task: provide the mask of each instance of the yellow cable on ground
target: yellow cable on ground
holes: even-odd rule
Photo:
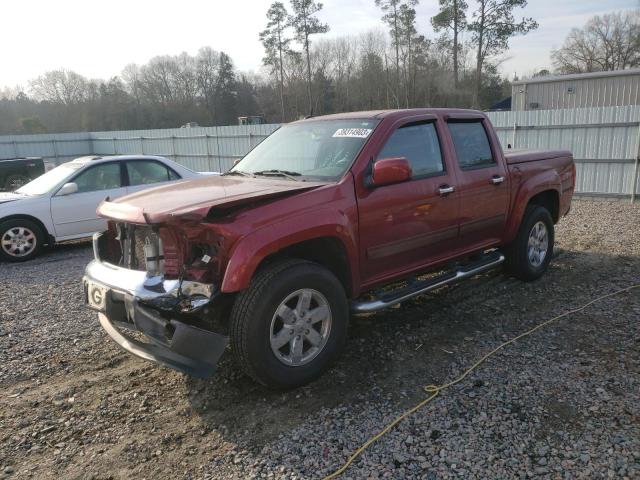
[[[543,322],[531,329],[503,343],[483,356],[460,376],[452,381],[439,386],[431,384],[423,387],[426,393],[430,394],[427,398],[421,401],[413,407],[403,413],[385,426],[385,428],[368,440],[354,452],[344,464],[344,465],[332,473],[326,476],[323,480],[329,480],[337,477],[344,473],[356,458],[360,455],[373,443],[383,436],[404,419],[429,403],[444,390],[459,383],[484,362],[500,350],[516,341],[533,333],[547,325],[569,315],[582,311],[591,305],[604,299],[621,294],[636,288],[640,288],[640,284],[636,284],[609,294],[598,297],[579,307],[561,314],[548,320]]]

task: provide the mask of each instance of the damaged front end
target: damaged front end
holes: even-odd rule
[[[136,356],[162,364],[197,377],[208,377],[215,372],[216,365],[228,342],[221,314],[225,307],[225,298],[217,288],[219,239],[213,238],[213,232],[195,229],[192,238],[183,238],[169,227],[110,222],[107,232],[94,235],[94,259],[86,268],[84,279],[85,301],[90,308],[98,312],[100,323],[108,334],[123,348]]]

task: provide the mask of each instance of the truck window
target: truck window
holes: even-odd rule
[[[339,179],[350,166],[378,123],[375,119],[345,119],[341,120],[308,120],[283,126],[268,137],[251,151],[229,171],[236,171],[250,173],[262,172],[270,170],[283,170],[297,173],[303,179],[335,181]]]
[[[444,172],[444,166],[437,134],[433,123],[422,123],[418,124],[412,124],[400,127],[393,133],[377,156],[377,159],[401,157],[405,157],[411,165],[414,177],[432,175],[438,173]]]
[[[463,169],[467,169],[480,168],[495,165],[496,163],[493,157],[488,137],[484,128],[481,122],[448,122],[459,165]]]

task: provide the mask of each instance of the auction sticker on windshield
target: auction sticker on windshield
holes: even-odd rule
[[[333,135],[333,137],[354,138],[367,138],[372,131],[372,129],[360,128],[341,128],[336,131]]]

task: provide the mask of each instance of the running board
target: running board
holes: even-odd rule
[[[395,292],[390,292],[375,299],[366,301],[355,301],[351,302],[351,309],[352,313],[369,313],[384,309],[397,304],[421,294],[438,289],[444,286],[452,284],[473,276],[490,270],[504,262],[505,258],[500,252],[493,252],[486,255],[481,259],[466,265],[462,266],[456,270],[445,273],[437,277],[414,283]]]

